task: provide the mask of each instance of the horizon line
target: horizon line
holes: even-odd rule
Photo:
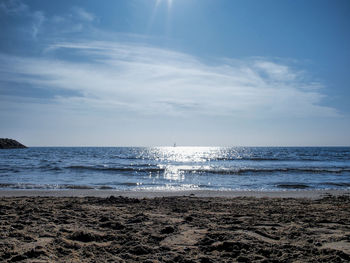
[[[65,145],[61,146],[57,145],[48,145],[44,146],[28,146],[26,147],[39,148],[90,148],[88,147],[95,148],[182,148],[186,147],[191,148],[189,147],[216,148],[224,148],[245,147],[249,148],[258,147],[263,147],[280,148],[284,147],[293,148],[303,147],[308,148],[321,148],[330,147],[328,148],[337,147],[350,147],[350,145],[231,145],[223,146],[189,145],[179,145],[175,146],[169,145],[147,146],[143,145],[135,146],[136,145],[130,146],[117,146],[95,145],[84,145],[86,146],[73,145],[69,146]]]

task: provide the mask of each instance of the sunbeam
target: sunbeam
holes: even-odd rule
[[[167,6],[167,20],[169,20],[171,15],[171,9],[173,4],[173,0],[155,0],[155,2],[152,14],[147,27],[147,31],[148,33],[153,25],[155,18],[162,3],[165,3]],[[169,23],[169,21],[166,21],[166,31],[168,31]]]
[[[154,5],[159,6],[160,3],[163,2],[167,2],[168,7],[172,7],[171,6],[173,2],[173,0],[156,0],[156,4]]]

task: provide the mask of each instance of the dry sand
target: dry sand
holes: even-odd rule
[[[321,199],[292,198],[220,197],[170,196],[149,198],[109,197],[55,197],[51,196],[31,197],[0,197],[0,262],[7,262],[204,262],[350,262],[350,196],[342,196],[326,196]]]

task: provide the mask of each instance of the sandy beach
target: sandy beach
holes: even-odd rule
[[[165,194],[155,193],[130,197],[130,192],[106,197],[99,196],[96,191],[88,192],[81,191],[59,192],[59,196],[54,196],[55,191],[22,191],[1,191],[0,204],[0,262],[7,262],[348,262],[350,258],[350,197],[347,191],[329,193],[325,192],[297,191],[277,197],[271,193],[260,196],[253,192],[244,194],[231,192],[224,195],[203,193]]]

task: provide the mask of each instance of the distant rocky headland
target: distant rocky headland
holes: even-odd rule
[[[10,149],[23,148],[27,148],[26,146],[20,143],[15,140],[6,138],[0,138],[0,149]]]

